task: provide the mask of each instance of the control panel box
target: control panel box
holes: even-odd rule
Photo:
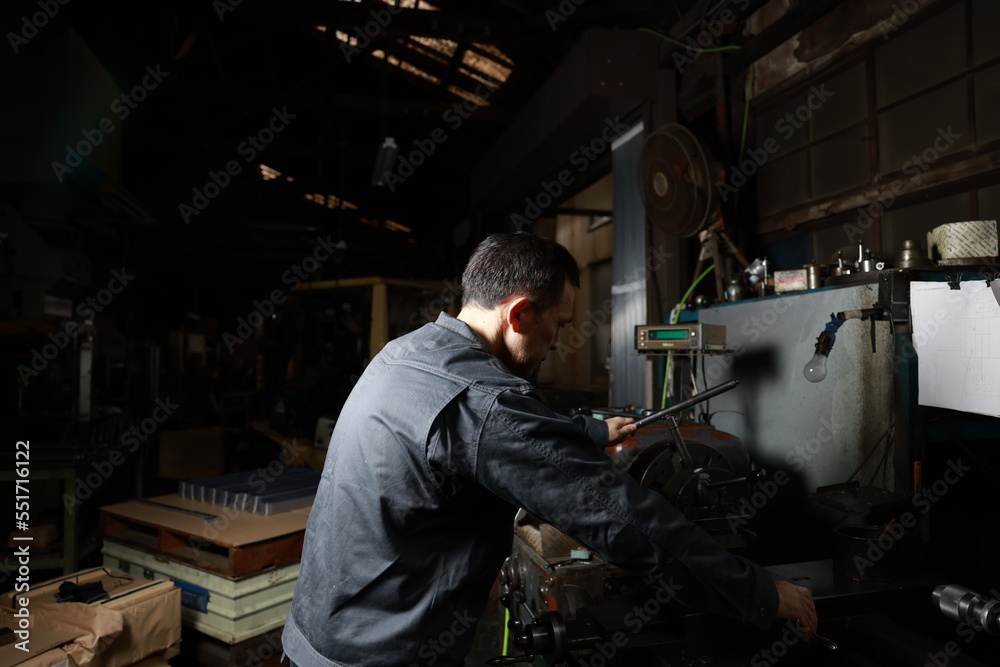
[[[695,323],[677,324],[638,325],[635,328],[635,351],[641,354],[661,354],[670,351],[724,351],[726,347],[726,327],[722,325]]]

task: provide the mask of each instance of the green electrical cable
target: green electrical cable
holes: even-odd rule
[[[741,157],[745,149],[750,101],[752,97],[755,72],[755,66],[751,63],[749,77],[745,97],[744,111],[741,138],[740,151]]]
[[[741,161],[746,149],[746,140],[750,102],[752,96],[755,71],[755,67],[751,63],[750,71],[745,94],[745,100],[741,135],[741,139],[737,162]],[[734,212],[738,211],[738,207],[740,190],[738,188],[735,194],[733,208]]]
[[[509,631],[510,609],[505,607],[504,624],[504,631],[503,638],[502,655],[505,656],[509,655]]]
[[[667,388],[668,388],[672,361],[671,351],[668,351],[664,375],[663,388],[661,398],[661,410],[666,408]],[[695,279],[682,298],[679,305],[682,307],[688,300],[694,290],[698,285],[715,267],[714,263],[708,267],[702,274]],[[680,313],[679,307],[675,312],[670,324],[676,324],[679,319]]]
[[[646,28],[639,28],[638,31],[647,32],[657,36],[671,43],[699,53],[710,53],[730,51],[735,50],[739,50],[741,47],[737,45],[730,45],[718,47],[706,48],[701,48],[690,45],[677,40],[654,30]]]

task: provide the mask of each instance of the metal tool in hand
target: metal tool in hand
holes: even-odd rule
[[[665,421],[668,432],[677,449],[680,456],[681,462],[686,469],[692,469],[694,463],[686,444],[680,433],[677,420],[673,415],[688,408],[734,388],[740,383],[736,380],[732,380],[708,389],[689,399],[676,404],[666,409],[654,413],[634,422],[637,430],[661,420]]]
[[[732,380],[708,389],[691,398],[676,404],[663,410],[654,413],[633,422],[637,429],[645,427],[655,423],[665,418],[734,388],[739,384],[739,380]]]

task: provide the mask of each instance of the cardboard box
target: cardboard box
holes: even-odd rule
[[[198,536],[199,540],[222,546],[237,547],[252,547],[273,539],[305,531],[311,507],[305,507],[269,516],[234,510],[210,503],[186,499],[176,494],[148,498],[154,505],[132,501],[104,506],[100,508],[103,513],[120,519],[133,520],[147,526],[159,526],[162,530],[182,535]],[[217,515],[217,519],[208,522],[190,512]],[[176,512],[171,507],[186,511]]]
[[[805,290],[808,288],[807,269],[794,269],[796,270],[775,271],[773,275],[775,293],[782,293]]]
[[[219,475],[226,472],[226,447],[223,429],[212,427],[204,428],[164,431],[159,434],[159,476],[171,479],[192,479]]]
[[[15,597],[28,597],[30,641],[28,653],[11,644],[0,647],[0,664],[30,667],[47,667],[61,664],[100,667],[124,667],[153,656],[168,657],[174,654],[181,637],[181,591],[171,582],[160,580],[151,581],[95,567],[38,584],[25,595],[9,592],[0,599],[4,624],[13,629],[19,627],[15,612]],[[108,599],[88,604],[74,602],[58,603],[53,596],[65,580],[80,584],[100,581],[109,595]]]

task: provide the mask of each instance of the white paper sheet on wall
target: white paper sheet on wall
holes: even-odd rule
[[[911,311],[913,326],[913,340],[918,356],[918,370],[919,404],[1000,417],[1000,307],[993,291],[983,279],[961,281],[959,290],[952,290],[946,282],[911,282]]]

